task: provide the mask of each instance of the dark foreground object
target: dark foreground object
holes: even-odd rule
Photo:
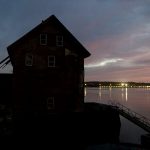
[[[89,145],[107,143],[119,143],[120,126],[121,126],[118,112],[111,107],[94,103],[85,103],[84,111],[82,112],[55,113],[52,113],[48,115],[42,114],[37,116],[27,115],[19,115],[14,117],[13,122],[13,128],[12,126],[13,131],[11,135],[4,136],[4,140],[6,138],[15,142],[19,140],[21,142],[25,142],[26,144],[30,143],[38,145],[40,142],[44,142],[49,145],[49,147],[53,146],[55,147],[64,145],[67,146],[69,145],[74,147],[79,146],[83,147]]]
[[[145,134],[147,135],[142,135],[141,138],[141,144],[145,147],[149,149],[150,149],[150,134]]]

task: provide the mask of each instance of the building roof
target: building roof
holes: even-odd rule
[[[42,29],[46,24],[53,23],[51,24],[58,28],[60,29],[60,30],[67,38],[68,39],[70,40],[72,45],[73,45],[74,48],[76,48],[77,53],[85,58],[89,56],[90,56],[90,54],[84,47],[69,31],[53,14],[52,16],[51,16],[41,23],[34,28],[19,39],[7,47],[7,48],[9,55],[12,55],[13,54],[12,49],[13,48],[20,43],[24,41],[24,39],[29,38],[27,37],[34,33],[38,31],[40,31],[40,29]]]

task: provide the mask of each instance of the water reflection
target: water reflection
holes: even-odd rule
[[[84,94],[85,100],[89,98],[89,95],[93,100],[93,96],[94,96],[94,101],[99,102],[97,101],[105,100],[109,101],[110,100],[115,100],[120,99],[120,100],[125,102],[126,101],[127,103],[128,99],[128,90],[130,90],[126,87],[120,88],[114,88],[110,86],[111,87],[104,87],[100,86],[97,88],[93,88],[85,87],[84,90]],[[95,90],[91,93],[89,93],[89,89],[90,91],[92,90],[94,89]],[[90,95],[93,93],[94,95]]]
[[[85,101],[86,102],[93,102],[108,103],[109,100],[113,100],[118,102],[131,109],[136,112],[148,117],[149,119],[150,117],[150,88],[129,88],[125,87],[121,88],[105,87],[99,86],[98,88],[94,87],[85,87],[84,91]]]
[[[128,88],[126,87],[127,88],[122,88],[121,91],[121,95],[122,101],[125,101],[123,100],[128,101]]]
[[[109,90],[109,97],[111,101],[112,99],[112,87],[110,85]]]
[[[119,88],[117,87],[115,88],[111,87],[107,87],[99,86],[98,88],[86,87],[85,86],[84,92],[85,98],[85,102],[97,102],[107,104],[109,100],[113,100],[116,101],[132,110],[148,118],[150,118],[150,88],[131,88],[123,87]],[[127,120],[125,118],[121,117],[121,128],[120,141],[123,142],[127,142],[140,143],[140,137],[142,134],[146,134],[148,132],[146,132]]]
[[[128,101],[128,88],[125,88],[125,100]]]
[[[102,97],[102,90],[100,85],[99,87],[99,97],[100,101]]]
[[[85,98],[87,94],[87,89],[88,88],[84,87],[84,94]]]
[[[124,88],[121,89],[121,95],[123,101],[124,99]]]

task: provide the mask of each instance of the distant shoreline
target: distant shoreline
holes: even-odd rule
[[[87,87],[102,87],[106,88],[104,87],[120,88],[150,88],[150,83],[138,82],[116,82],[102,81],[104,82],[98,81],[87,81],[89,82],[84,82],[84,86]]]

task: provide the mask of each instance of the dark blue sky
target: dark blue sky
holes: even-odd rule
[[[150,12],[150,0],[41,0],[0,0],[0,19],[1,17],[0,26],[0,59],[2,59],[8,55],[6,48],[8,45],[12,43],[41,22],[53,14],[62,22],[87,49],[92,54],[89,58],[85,59],[85,80],[98,80],[102,81],[106,80],[117,81],[139,81],[150,82]],[[9,66],[3,70],[0,70],[2,72],[11,72],[12,68]]]

